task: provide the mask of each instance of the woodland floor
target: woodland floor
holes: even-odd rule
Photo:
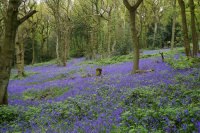
[[[195,59],[186,59],[182,53],[176,54],[170,53],[169,50],[163,50],[166,58],[166,62],[162,62],[158,51],[144,51],[140,63],[140,68],[143,70],[153,69],[153,72],[131,75],[131,70],[133,65],[131,55],[113,57],[109,59],[94,61],[85,61],[84,58],[72,59],[68,62],[66,67],[60,67],[54,64],[54,61],[25,67],[27,77],[23,79],[15,79],[16,71],[17,70],[13,69],[8,89],[9,95],[9,107],[2,106],[0,110],[0,132],[65,132],[74,133],[78,132],[85,133],[114,132],[112,133],[137,132],[192,132],[196,133],[200,132],[200,63],[199,58]],[[103,71],[100,77],[95,76],[95,70],[100,67]]]

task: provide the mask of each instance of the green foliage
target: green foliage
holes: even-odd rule
[[[8,122],[16,120],[19,115],[18,110],[17,112],[16,107],[12,106],[0,106],[0,124],[5,123],[3,122]]]
[[[35,72],[27,72],[29,71],[25,72],[25,76],[22,78],[28,78],[26,77],[32,76],[39,73]],[[11,80],[19,79],[18,75],[15,74],[17,73],[12,73],[10,77],[10,81]]]
[[[200,93],[198,85],[198,79],[192,81],[187,78],[186,82],[193,82],[194,84],[188,87],[186,84],[164,85],[161,85],[157,87],[151,87],[141,88],[135,89],[129,97],[124,101],[124,105],[125,111],[121,116],[122,120],[121,126],[120,128],[121,132],[158,132],[171,131],[178,132],[176,131],[183,132],[191,132],[196,130],[195,124],[200,118],[200,104],[199,106],[200,98]],[[186,77],[182,75],[182,79],[185,79]],[[193,75],[188,76],[193,79]],[[181,77],[181,75],[178,76]]]
[[[40,113],[42,109],[40,107],[36,107],[28,106],[30,107],[14,106],[0,106],[0,124],[6,123],[10,123],[8,124],[16,130],[18,129],[18,127],[15,122],[24,121],[22,122],[27,123],[28,126],[29,124],[31,119],[32,119]]]
[[[183,56],[179,55],[181,56],[177,59],[176,59],[173,57],[166,58],[166,62],[171,65],[174,69],[180,69],[191,68],[193,66],[199,66],[200,62],[200,58],[189,58],[185,56]]]
[[[54,59],[46,62],[38,63],[31,65],[30,66],[34,67],[38,66],[42,66],[49,65],[56,64],[56,59]]]
[[[49,89],[42,90],[38,90],[32,89],[28,90],[23,93],[23,96],[25,100],[29,99],[34,100],[51,99],[61,95],[69,90],[69,88],[47,88]]]
[[[106,65],[119,63],[132,61],[133,59],[133,54],[127,54],[129,55],[114,56],[110,58],[101,59],[94,61],[89,61],[83,62],[86,64],[91,64],[102,65]],[[161,56],[158,54],[149,54],[147,55],[141,55],[141,58],[151,58],[149,57]]]

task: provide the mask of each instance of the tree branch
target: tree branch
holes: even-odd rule
[[[143,1],[144,0],[138,0],[136,4],[131,8],[134,9],[136,10]]]
[[[18,20],[19,21],[19,25],[26,21],[28,19],[36,13],[38,12],[35,10],[33,10],[31,11],[25,15],[25,16]]]
[[[132,7],[128,1],[129,0],[123,0],[123,2],[126,7],[129,11],[132,10]]]
[[[129,0],[123,0],[123,2],[127,9],[130,11],[133,10],[131,11],[135,11],[143,1],[144,0],[137,0],[136,4],[132,6],[131,5],[128,1]]]

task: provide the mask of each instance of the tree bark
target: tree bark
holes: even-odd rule
[[[18,73],[17,77],[19,78],[23,78],[25,76],[24,69],[24,47],[23,40],[20,40],[24,38],[20,38],[19,35],[18,35],[16,43],[16,49],[15,47],[16,53],[16,62]]]
[[[32,37],[32,65],[36,64],[35,63],[35,35],[33,30]]]
[[[179,5],[181,9],[182,23],[182,29],[184,37],[184,44],[186,56],[189,56],[187,57],[191,56],[190,46],[189,42],[188,31],[187,22],[185,8],[185,4],[183,0],[178,0]]]
[[[195,8],[194,1],[193,0],[189,0],[190,7],[191,17],[191,27],[192,35],[193,49],[193,57],[196,57],[198,52],[198,43],[197,32],[196,28],[195,15]]]
[[[9,81],[10,74],[12,66],[13,58],[14,58],[15,44],[15,39],[18,27],[21,24],[27,19],[35,13],[37,12],[35,10],[33,14],[28,14],[22,18],[23,19],[18,20],[18,9],[21,3],[21,0],[9,0],[9,4],[7,10],[7,17],[5,25],[5,32],[4,36],[3,43],[0,50],[0,105],[7,104],[8,104],[8,96],[7,89]]]
[[[111,55],[111,27],[110,20],[108,20],[108,38],[107,47],[108,57],[112,56]]]
[[[133,42],[134,52],[134,60],[133,58],[134,64],[132,72],[133,74],[136,73],[137,70],[139,70],[139,38],[137,36],[136,21],[136,11],[130,12],[131,16],[130,17],[132,28],[131,27],[132,33]]]
[[[156,21],[154,24],[154,29],[153,42],[153,49],[155,47],[156,35],[157,35],[158,23]]]
[[[7,17],[5,25],[5,33],[2,47],[0,53],[0,105],[4,104],[8,104],[8,99],[7,88],[9,81],[10,74],[12,65],[14,49],[15,39],[18,26],[18,22],[17,18],[18,12],[18,8],[19,4],[12,0],[9,1],[9,6],[7,10]]]
[[[173,7],[173,12],[172,25],[172,31],[171,44],[171,50],[175,49],[174,48],[175,35],[176,25],[176,0],[174,0]]]
[[[134,74],[138,71],[136,70],[139,70],[139,37],[137,35],[137,31],[138,33],[136,26],[136,13],[137,9],[139,6],[143,1],[144,0],[138,0],[132,7],[130,4],[128,1],[129,0],[123,0],[123,2],[126,7],[129,11],[130,15],[130,19],[132,28],[131,27],[133,41],[134,53],[134,57],[133,61],[134,63],[133,67],[132,74]]]

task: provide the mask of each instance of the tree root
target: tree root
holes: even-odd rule
[[[141,73],[154,72],[154,70],[152,69],[149,70],[136,70],[136,73],[143,74]]]

